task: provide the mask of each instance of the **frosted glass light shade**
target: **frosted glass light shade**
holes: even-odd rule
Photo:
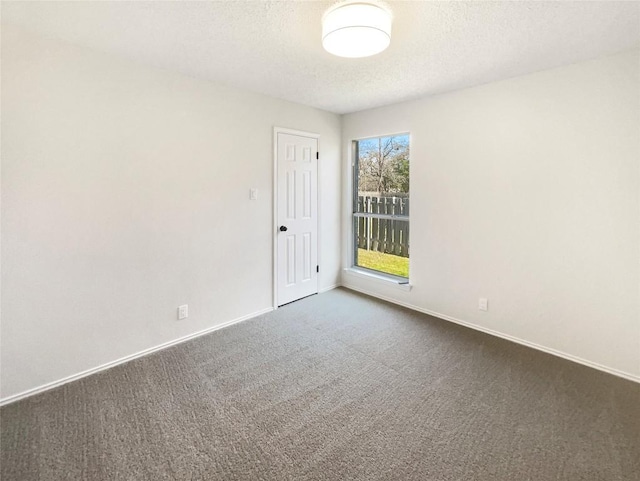
[[[377,5],[368,3],[353,3],[342,5],[328,10],[323,17],[322,39],[323,47],[332,54],[343,57],[354,58],[371,56],[381,52],[389,46],[391,33],[391,15],[389,11]]]

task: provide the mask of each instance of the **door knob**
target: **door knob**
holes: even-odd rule
[[[286,226],[280,226],[279,230],[282,232],[284,232],[288,230]]]

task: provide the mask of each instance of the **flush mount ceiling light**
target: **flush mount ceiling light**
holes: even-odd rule
[[[365,57],[377,54],[386,49],[390,43],[391,27],[392,20],[390,11],[379,4],[369,3],[349,3],[338,5],[330,9],[324,14],[322,24],[322,45],[328,52],[338,56],[352,58]]]

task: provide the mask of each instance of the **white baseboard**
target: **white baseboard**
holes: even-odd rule
[[[259,316],[265,314],[274,310],[272,306],[258,311],[214,326],[144,350],[101,365],[37,387],[0,399],[0,407],[60,386],[110,368],[127,362],[176,345],[212,332]]]
[[[513,342],[565,359],[635,382],[640,383],[640,376],[629,373],[605,366],[552,348],[547,347],[487,328],[443,314],[423,308],[388,297],[363,289],[346,284],[342,284],[343,287],[389,302],[448,321]]]
[[[342,284],[338,283],[330,286],[319,289],[318,293],[320,294],[334,289],[340,287],[341,285]]]
[[[462,320],[378,294],[370,291],[345,284],[335,284],[319,290],[319,294],[341,286],[377,298],[420,312],[507,340],[599,370],[625,379],[640,383],[640,377],[632,374],[621,371],[550,348],[543,346]],[[165,343],[153,347],[55,381],[0,399],[0,407],[46,391],[93,374],[181,343],[267,313],[273,311],[273,306],[264,309]]]

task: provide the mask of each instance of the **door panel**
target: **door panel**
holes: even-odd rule
[[[318,236],[317,207],[317,139],[293,134],[277,133],[277,203],[277,304],[281,305],[312,294],[317,293],[317,240]]]

